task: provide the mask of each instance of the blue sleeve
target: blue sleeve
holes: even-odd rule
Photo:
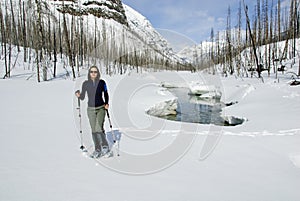
[[[109,103],[109,98],[107,86],[105,82],[106,81],[103,81],[103,85],[104,95],[104,99],[105,97],[104,103],[107,104]]]

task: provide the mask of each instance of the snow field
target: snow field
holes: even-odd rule
[[[229,109],[225,113],[248,117],[249,121],[238,127],[223,128],[214,126],[198,125],[168,121],[149,116],[144,112],[151,106],[174,97],[162,90],[159,84],[163,81],[180,84],[201,80],[196,73],[156,73],[134,74],[114,77],[102,76],[107,81],[111,97],[111,112],[114,128],[122,133],[120,157],[106,160],[94,161],[83,156],[79,150],[78,121],[74,92],[84,79],[84,72],[82,78],[75,83],[69,80],[56,80],[39,84],[34,81],[26,81],[21,77],[0,81],[0,85],[2,97],[0,106],[1,114],[0,128],[1,148],[1,179],[0,196],[1,200],[124,200],[202,200],[268,200],[297,200],[300,196],[298,189],[300,179],[299,164],[299,127],[293,119],[298,113],[298,96],[286,97],[291,92],[298,94],[298,88],[291,88],[284,83],[275,83],[263,84],[256,80],[241,80],[217,78],[221,80],[225,100],[236,100],[240,102]],[[85,145],[91,145],[88,122],[85,113],[85,101],[82,105],[84,140]],[[260,120],[267,116],[264,110],[254,110],[254,108],[276,107],[280,105],[284,108],[276,110],[260,124]],[[204,75],[208,86],[211,82],[218,83],[208,76]],[[210,153],[205,160],[200,160],[202,153]],[[109,132],[108,122],[104,125]],[[133,173],[141,173],[137,178]],[[283,115],[284,120],[276,115]],[[249,86],[255,89],[249,90]]]

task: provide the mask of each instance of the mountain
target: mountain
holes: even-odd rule
[[[157,57],[163,57],[175,63],[182,63],[182,59],[176,55],[166,39],[162,37],[160,33],[154,28],[149,20],[141,14],[132,8],[124,4],[119,0],[79,0],[57,1],[50,1],[60,13],[64,13],[70,16],[81,16],[86,22],[92,16],[96,17],[98,20],[97,24],[106,24],[106,27],[110,27],[110,29],[114,30],[114,33],[110,33],[106,38],[113,38],[118,44],[124,43],[128,46],[131,46],[135,48],[128,48],[129,54],[137,50],[141,51],[148,50],[154,51],[161,56]],[[103,25],[96,28],[98,28],[100,32],[103,32]],[[108,19],[108,21],[103,21],[103,19]],[[125,47],[117,47],[120,48],[127,48]]]
[[[120,0],[87,0],[83,1],[79,0],[67,0],[63,1],[59,0],[60,1],[55,0],[53,3],[61,13],[67,13],[69,14],[78,16],[87,15],[91,14],[99,18],[110,19],[112,19],[121,24],[128,26],[128,24],[124,8]]]
[[[178,52],[177,55],[181,58],[191,61],[195,60],[195,57],[201,57],[201,59],[208,59],[210,52],[212,48],[215,50],[216,50],[218,45],[221,47],[219,48],[223,48],[224,45],[226,45],[226,30],[221,30],[223,31],[219,31],[218,36],[218,43],[216,42],[217,38],[214,38],[214,42],[208,41],[212,39],[210,39],[203,41],[199,44],[195,45],[196,44],[190,45],[188,45]],[[241,30],[241,34],[242,40],[245,40],[246,38],[246,30]],[[231,33],[235,33],[239,30],[235,28],[231,30]]]
[[[208,59],[209,53],[212,47],[216,48],[216,43],[208,42],[202,42],[202,43],[198,45],[188,46],[183,49],[177,53],[178,56],[183,59],[189,62],[199,63],[200,58],[202,60]],[[198,61],[196,61],[197,59]]]
[[[51,57],[60,54],[65,56],[65,65],[71,68],[74,79],[75,78],[75,65],[79,73],[79,67],[85,67],[92,63],[103,67],[108,74],[125,72],[129,69],[135,69],[141,67],[156,69],[154,68],[174,70],[191,70],[191,66],[186,64],[181,58],[176,55],[168,43],[152,25],[148,19],[132,8],[124,4],[119,0],[36,0],[24,1],[22,5],[18,0],[7,0],[0,2],[3,19],[11,20],[5,24],[7,32],[6,35],[10,37],[14,45],[33,49],[37,51],[41,50],[45,56],[41,56],[42,59],[51,61]],[[46,77],[46,69],[52,68],[51,65],[47,66],[45,64],[43,72]],[[26,19],[26,23],[9,17],[13,14],[18,20]],[[26,61],[30,59],[25,50],[24,56]],[[16,10],[7,9],[7,5]],[[22,19],[18,14],[22,13]],[[9,27],[12,23],[14,27]],[[32,69],[36,68],[32,65]]]
[[[160,51],[167,56],[173,59],[174,60],[178,61],[180,60],[174,52],[173,50],[168,43],[168,41],[154,28],[149,20],[141,14],[132,8],[124,4],[123,4],[128,21],[130,29],[134,33],[145,42],[148,46],[152,48]]]
[[[112,26],[116,28],[123,32],[122,28],[123,29],[130,33],[124,35],[129,35],[130,39],[135,38],[135,42],[140,44],[138,49],[153,49],[159,52],[172,60],[178,62],[181,60],[177,57],[168,43],[161,35],[152,25],[148,19],[138,12],[132,8],[124,4],[119,0],[69,0],[61,1],[55,0],[57,1],[51,1],[52,3],[60,13],[64,13],[73,16],[87,16],[89,15],[94,16],[100,19],[107,19],[115,21],[124,26],[125,27],[121,27],[111,21],[105,22]],[[128,44],[131,45],[130,40],[128,40]],[[103,27],[99,27],[100,30]]]

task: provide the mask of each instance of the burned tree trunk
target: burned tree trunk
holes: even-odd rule
[[[248,14],[248,5],[247,7],[243,1],[244,5],[244,9],[246,17],[247,24],[248,28],[251,41],[252,45],[255,58],[257,67],[257,71],[260,79],[261,76],[261,64],[260,66],[257,54],[255,40],[252,33],[251,29],[250,20]]]

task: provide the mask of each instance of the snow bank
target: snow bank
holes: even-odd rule
[[[164,88],[170,89],[173,88],[186,88],[186,86],[189,90],[189,94],[198,96],[203,99],[216,99],[220,100],[222,96],[222,92],[219,90],[217,86],[213,85],[209,85],[204,83],[205,82],[193,81],[189,81],[185,80],[186,83],[181,83],[171,82],[165,81],[161,82],[160,86]]]
[[[210,99],[215,98],[220,99],[222,95],[221,91],[216,87],[218,86],[213,85],[209,85],[199,82],[191,82],[187,85],[189,85],[190,94],[195,95],[199,95],[203,98],[207,98]]]
[[[177,113],[176,110],[178,106],[177,99],[178,98],[174,98],[174,99],[163,102],[156,104],[148,110],[147,111],[148,114],[151,115],[160,117],[162,116],[175,115]]]
[[[210,92],[200,95],[201,98],[206,99],[213,99],[220,100],[222,96],[222,93],[219,91],[210,91]]]
[[[178,85],[174,84],[175,83],[165,82],[161,82],[161,85],[160,86],[164,88],[178,88]]]
[[[211,85],[204,85],[204,83],[194,82],[190,82],[192,83],[189,83],[190,94],[199,95],[201,95],[215,90],[215,86]]]

